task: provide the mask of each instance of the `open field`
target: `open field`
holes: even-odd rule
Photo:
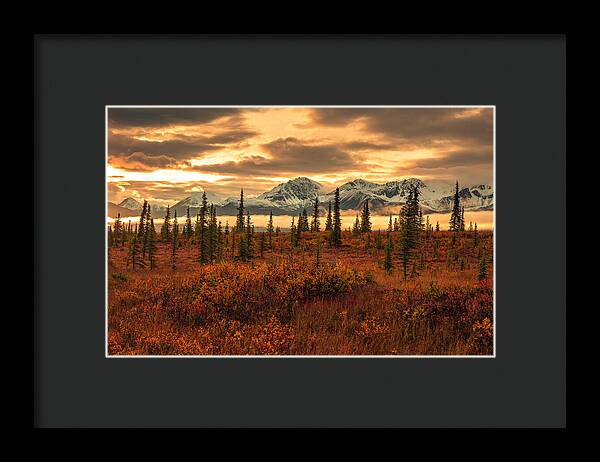
[[[476,242],[473,232],[457,232],[454,245],[451,238],[452,232],[442,231],[425,233],[405,282],[397,249],[392,255],[393,269],[388,272],[383,267],[387,234],[374,232],[358,234],[343,231],[343,246],[331,249],[323,231],[318,264],[316,233],[304,232],[297,248],[292,247],[289,233],[275,234],[261,257],[259,249],[259,233],[255,234],[253,256],[250,262],[238,261],[229,235],[224,243],[217,262],[201,265],[198,261],[198,244],[181,238],[177,251],[175,271],[171,263],[172,244],[157,242],[156,268],[131,270],[127,264],[127,245],[109,248],[108,279],[108,355],[493,355],[493,236],[491,231],[479,231]],[[391,233],[394,242],[398,233]]]

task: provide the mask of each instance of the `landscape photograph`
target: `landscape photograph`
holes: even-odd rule
[[[484,106],[106,106],[106,357],[230,357],[495,357],[494,208],[495,107]]]

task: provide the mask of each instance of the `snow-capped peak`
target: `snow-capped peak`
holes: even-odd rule
[[[306,177],[299,177],[284,183],[280,184],[269,191],[257,196],[257,199],[270,201],[276,204],[289,205],[295,205],[304,203],[315,198],[318,194],[321,188],[321,184]]]
[[[118,204],[120,206],[126,208],[130,210],[141,210],[142,208],[142,204],[135,199],[131,197],[128,197]]]
[[[189,197],[187,197],[173,206],[176,207],[181,207],[181,206],[193,208],[198,208],[202,206],[203,193],[206,193],[207,202],[208,204],[221,205],[223,201],[221,197],[211,192],[205,191],[193,191]]]

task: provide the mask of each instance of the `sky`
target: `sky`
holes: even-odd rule
[[[173,204],[194,192],[205,190],[223,197],[236,197],[242,187],[248,197],[255,196],[281,183],[300,176],[305,176],[319,182],[327,192],[348,181],[360,178],[377,183],[414,177],[426,180],[459,181],[460,185],[493,184],[493,108],[321,108],[298,107],[290,108],[148,108],[108,108],[108,200],[117,204],[127,197],[162,205]]]

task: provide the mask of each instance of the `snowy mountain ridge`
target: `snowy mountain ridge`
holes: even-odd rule
[[[404,204],[411,188],[418,185],[420,193],[420,200],[424,213],[447,212],[452,208],[455,184],[436,180],[425,182],[416,178],[390,181],[383,184],[373,183],[360,178],[340,185],[340,209],[345,210],[359,210],[367,199],[373,212],[388,207],[398,207]],[[323,185],[306,177],[299,177],[280,184],[256,197],[244,197],[244,207],[252,214],[267,214],[271,212],[277,215],[296,214],[304,208],[310,208],[317,195],[322,208],[326,208],[328,203],[333,202],[335,190],[323,192]],[[494,192],[492,186],[484,184],[479,184],[459,189],[460,204],[467,210],[493,210]],[[224,198],[206,190],[207,201],[217,206],[217,213],[224,215],[236,215],[239,203],[239,197]],[[178,217],[187,213],[187,207],[196,214],[202,203],[202,192],[195,192],[170,207],[177,211]],[[130,197],[124,200],[118,205],[133,210],[141,210],[142,206],[138,201]],[[163,211],[167,208],[162,206],[152,206],[153,211]]]

